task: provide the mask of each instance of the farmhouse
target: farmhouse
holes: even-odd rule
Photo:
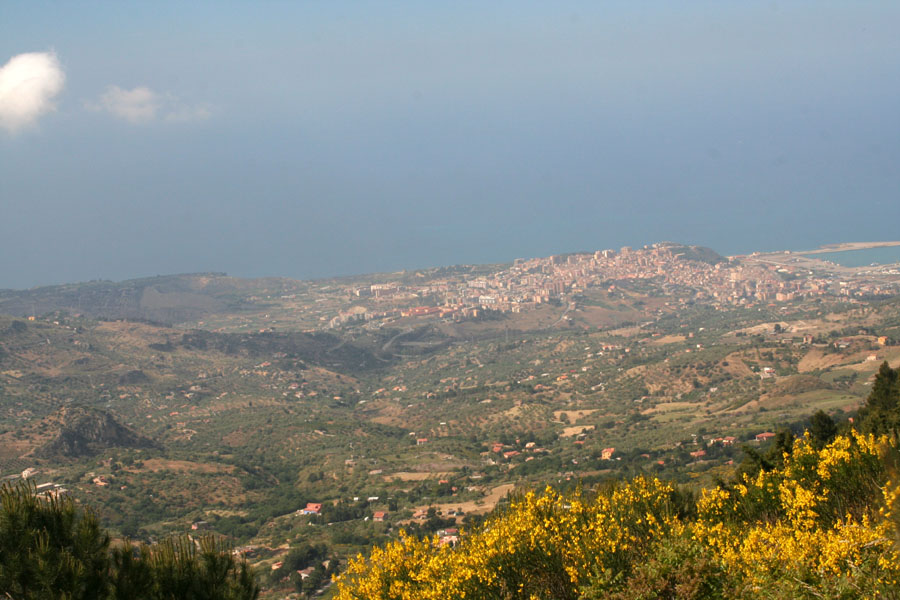
[[[300,511],[305,515],[319,515],[321,511],[322,505],[321,503],[307,503],[306,507]]]

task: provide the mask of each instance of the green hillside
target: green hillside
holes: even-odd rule
[[[560,491],[641,475],[698,489],[730,476],[750,450],[763,451],[768,435],[786,426],[799,433],[820,408],[842,424],[863,404],[881,363],[900,364],[900,302],[888,295],[851,300],[834,294],[769,303],[698,300],[697,290],[652,279],[626,279],[582,288],[520,310],[440,311],[419,315],[412,308],[436,306],[433,294],[458,294],[448,281],[490,282],[513,267],[498,265],[289,284],[284,280],[244,282],[216,275],[155,278],[120,285],[169,294],[195,292],[222,304],[170,326],[155,321],[57,308],[33,317],[0,316],[0,478],[17,479],[28,468],[36,482],[65,488],[76,500],[94,506],[103,525],[120,534],[147,541],[193,531],[221,534],[243,549],[263,575],[264,595],[321,589],[324,573],[345,568],[348,557],[395,538],[400,528],[420,534],[473,525],[507,503],[507,496],[552,485]],[[306,568],[319,573],[312,580],[293,576]],[[36,289],[22,299],[62,293]],[[383,298],[372,295],[371,288],[392,290]],[[308,503],[322,506],[305,515]]]

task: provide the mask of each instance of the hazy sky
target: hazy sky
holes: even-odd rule
[[[242,276],[280,275],[303,278],[471,262],[486,262],[670,240],[711,246],[722,253],[810,247],[834,241],[900,239],[900,1],[881,2],[670,2],[525,2],[41,2],[0,2],[0,288],[211,270]]]

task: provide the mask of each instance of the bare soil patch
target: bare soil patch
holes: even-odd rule
[[[580,307],[576,312],[570,312],[569,315],[575,321],[592,327],[601,328],[611,327],[626,321],[632,321],[641,317],[642,313],[633,310],[617,311],[594,306]]]
[[[142,470],[155,472],[164,471],[171,471],[181,473],[230,473],[234,471],[234,466],[228,465],[212,464],[178,460],[170,460],[158,458],[144,460],[141,469],[128,469],[135,471]]]
[[[424,511],[433,506],[439,511],[446,514],[448,511],[460,509],[467,514],[484,514],[492,511],[499,501],[514,489],[515,485],[510,483],[494,487],[488,494],[479,500],[462,502],[452,502],[446,503],[425,505],[416,507],[417,511]],[[462,517],[456,516],[458,523]]]
[[[567,427],[560,433],[560,437],[573,437],[578,435],[583,432],[590,431],[595,429],[595,425],[577,425],[575,426]]]
[[[625,375],[631,377],[638,376],[644,373],[648,370],[647,365],[640,365],[630,368],[626,372],[625,370]]]
[[[382,476],[385,481],[392,481],[396,479],[403,481],[423,481],[431,479],[439,479],[448,477],[452,474],[448,472],[398,472]]]
[[[727,362],[728,366],[723,366],[723,369],[730,374],[738,378],[755,375],[744,362],[740,352],[735,352],[727,356],[723,362]]]
[[[825,354],[821,349],[813,348],[798,362],[798,371],[802,373],[822,369],[826,369],[847,362],[847,358],[837,353]]]
[[[575,423],[582,418],[596,412],[599,409],[582,409],[580,410],[558,410],[553,412],[553,417],[556,422],[563,422],[562,419],[564,414],[569,423]]]
[[[697,407],[698,403],[690,402],[673,401],[671,402],[666,402],[658,404],[655,406],[646,410],[642,411],[642,414],[651,414],[675,411],[679,411]]]
[[[640,334],[643,332],[639,326],[631,326],[629,327],[624,327],[609,331],[608,333],[611,335],[625,337],[632,337]]]

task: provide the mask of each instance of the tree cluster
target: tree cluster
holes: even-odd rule
[[[69,497],[55,498],[37,494],[34,486],[25,481],[13,484],[4,484],[0,490],[0,595],[18,600],[64,599],[69,600],[126,600],[136,599],[159,600],[255,600],[260,591],[248,564],[235,558],[222,540],[211,536],[195,539],[187,537],[170,539],[158,544],[134,546],[127,541],[113,546],[109,534],[101,528],[93,512],[78,506]]]

